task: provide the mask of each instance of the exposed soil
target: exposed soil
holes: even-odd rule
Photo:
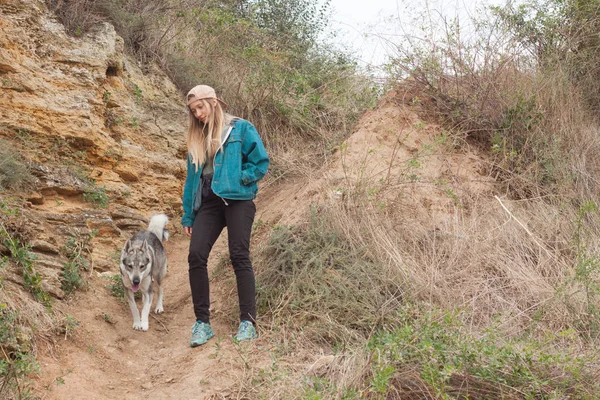
[[[68,338],[50,354],[44,354],[39,357],[43,373],[37,384],[44,399],[140,399],[144,398],[183,399],[235,398],[246,369],[269,360],[264,347],[268,345],[263,338],[239,345],[233,342],[232,336],[237,328],[236,313],[233,309],[231,315],[224,315],[222,299],[237,295],[224,292],[223,286],[214,280],[211,288],[212,300],[212,323],[216,336],[204,346],[193,349],[188,344],[194,318],[191,302],[187,270],[188,239],[183,234],[176,234],[166,245],[169,261],[169,269],[165,284],[164,314],[151,314],[150,328],[147,332],[133,331],[130,312],[124,301],[109,295],[109,290],[105,287],[109,282],[103,277],[91,275],[89,279],[89,289],[78,293],[64,310],[80,323],[73,336]],[[209,264],[211,277],[220,272],[233,275],[232,271],[215,271],[221,254],[227,251],[223,236],[213,250]]]

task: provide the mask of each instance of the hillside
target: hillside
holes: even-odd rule
[[[186,154],[185,141],[186,113],[180,91],[156,66],[140,64],[124,52],[123,41],[109,23],[100,23],[83,36],[74,39],[38,0],[5,0],[0,5],[0,155],[15,165],[27,165],[33,180],[30,185],[0,191],[1,240],[0,343],[8,359],[30,366],[27,382],[9,379],[14,371],[2,364],[1,391],[26,399],[28,383],[35,399],[93,399],[468,398],[593,398],[598,365],[590,352],[595,343],[586,330],[592,331],[594,293],[589,283],[597,275],[593,255],[597,245],[588,245],[586,210],[564,202],[548,203],[541,197],[514,198],[498,178],[498,166],[489,151],[462,135],[448,131],[427,116],[427,100],[415,101],[414,90],[398,85],[360,118],[350,136],[326,152],[324,163],[291,158],[284,146],[274,149],[271,157],[291,170],[272,172],[261,182],[252,239],[253,261],[257,273],[260,339],[239,345],[230,340],[236,328],[236,290],[224,235],[217,242],[209,260],[215,338],[202,348],[190,349],[188,340],[193,319],[187,269],[188,242],[179,223]],[[166,244],[169,268],[165,284],[165,314],[152,315],[148,332],[133,331],[129,309],[118,292],[118,255],[124,242],[156,212],[167,213],[171,238]],[[574,269],[573,264],[592,266],[588,270]]]

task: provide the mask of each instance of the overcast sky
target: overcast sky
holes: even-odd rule
[[[330,4],[332,11],[331,29],[339,33],[333,41],[351,50],[358,55],[363,65],[380,65],[386,61],[386,55],[391,50],[386,41],[395,41],[400,36],[413,19],[425,11],[427,4],[433,14],[442,15],[448,18],[460,17],[461,25],[466,24],[470,16],[476,15],[478,9],[490,4],[504,4],[506,0],[344,0],[331,0]]]

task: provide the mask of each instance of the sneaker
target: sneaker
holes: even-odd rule
[[[196,322],[192,328],[192,336],[190,342],[191,347],[196,347],[205,344],[208,340],[214,336],[214,333],[209,323],[205,323],[200,321],[196,321]]]
[[[258,338],[258,335],[254,326],[250,321],[244,320],[240,323],[237,334],[235,337],[235,341],[239,342],[252,340]]]

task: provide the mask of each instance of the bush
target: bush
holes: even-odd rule
[[[571,62],[561,54],[573,52],[560,47],[555,37],[558,33],[554,18],[518,20],[507,5],[507,9],[494,9],[495,15],[487,15],[471,23],[473,32],[466,36],[464,27],[457,22],[443,19],[429,20],[423,31],[423,40],[417,42],[412,36],[396,48],[398,52],[390,66],[398,82],[399,97],[421,107],[424,118],[434,118],[455,134],[463,137],[468,144],[489,150],[494,160],[490,173],[506,186],[506,191],[517,199],[560,193],[570,195],[577,191],[586,198],[595,197],[600,187],[593,177],[600,173],[600,166],[596,161],[600,155],[600,146],[596,139],[599,128],[586,105],[590,100],[574,77]],[[543,51],[530,44],[535,37],[546,46]],[[531,21],[525,26],[519,25],[518,21]]]
[[[308,225],[292,227],[282,226],[274,230],[267,244],[259,255],[260,261],[265,267],[257,272],[257,295],[260,312],[271,316],[273,325],[281,324],[290,329],[301,329],[313,340],[337,345],[364,340],[374,330],[380,328],[394,318],[392,311],[401,304],[403,289],[400,280],[386,279],[379,266],[360,249],[353,249],[347,238],[330,227],[326,218],[314,213]]]
[[[548,339],[543,343],[525,340],[509,340],[492,326],[479,336],[474,336],[460,320],[458,314],[407,307],[400,315],[395,329],[377,333],[369,342],[368,349],[372,362],[365,380],[371,398],[398,398],[419,393],[423,396],[447,399],[466,398],[504,399],[509,398],[591,398],[600,388],[585,363],[594,361],[565,355],[561,347],[563,339],[560,334]]]

